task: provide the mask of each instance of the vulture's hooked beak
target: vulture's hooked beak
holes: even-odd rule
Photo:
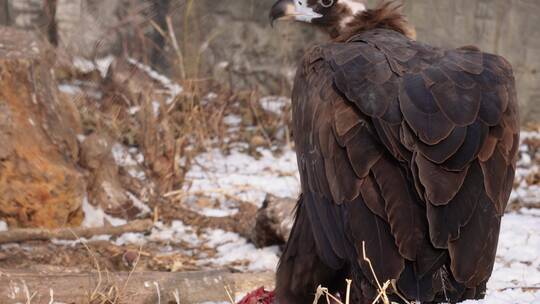
[[[270,21],[272,28],[274,25],[275,21],[279,20],[280,19],[293,19],[295,14],[295,6],[293,0],[278,0],[272,7],[269,14]]]
[[[312,19],[322,17],[322,15],[317,13],[307,6],[307,1],[303,1],[296,4],[294,0],[278,0],[273,6],[270,11],[269,16],[272,28],[276,20],[293,20],[307,22],[311,22]]]

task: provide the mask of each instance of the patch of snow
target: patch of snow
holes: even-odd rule
[[[521,130],[520,135],[521,140],[532,139],[536,140],[540,140],[540,132],[528,131],[522,131]]]
[[[216,68],[221,69],[226,69],[230,64],[230,63],[226,61],[223,61],[219,62],[216,66]]]
[[[96,68],[100,73],[100,74],[104,79],[106,77],[109,69],[115,58],[111,55],[105,57],[98,59],[97,59],[95,64]]]
[[[209,93],[201,99],[201,105],[205,106],[209,104],[211,102],[215,100],[218,96],[219,95],[213,92],[211,92]]]
[[[146,180],[146,176],[144,172],[143,171],[139,171],[132,168],[127,170],[128,174],[132,177],[142,181]]]
[[[125,167],[129,175],[142,181],[146,180],[146,174],[141,170],[139,166],[144,162],[144,156],[135,149],[128,149],[119,143],[115,143],[112,148],[111,152],[116,164],[121,167]]]
[[[238,209],[235,208],[231,209],[222,209],[208,208],[204,208],[197,212],[208,217],[223,217],[232,216],[238,213]]]
[[[61,84],[57,86],[60,92],[70,95],[78,95],[83,93],[83,92],[79,86],[68,84]]]
[[[76,68],[83,73],[89,73],[97,70],[100,74],[102,78],[105,78],[110,67],[110,66],[114,60],[114,56],[110,55],[105,57],[97,59],[94,61],[92,61],[82,57],[76,57],[73,59],[73,63]]]
[[[274,246],[258,249],[244,238],[235,233],[223,231],[219,229],[207,230],[202,237],[207,238],[206,245],[210,247],[215,247],[217,251],[217,255],[207,261],[212,264],[224,266],[236,262],[249,262],[245,270],[250,271],[275,271],[279,258],[278,259],[279,250],[278,246]]]
[[[89,202],[86,196],[83,200],[82,207],[84,215],[84,218],[82,223],[82,227],[92,228],[93,227],[102,227],[105,225],[106,221],[112,225],[115,226],[125,225],[127,223],[126,220],[115,218],[111,216],[106,214],[101,208],[95,207],[89,203]]]
[[[540,185],[536,184],[530,184],[531,177],[533,177],[540,174],[540,168],[538,164],[540,157],[539,152],[534,148],[526,144],[530,141],[540,141],[540,132],[533,132],[523,131],[520,136],[521,142],[519,149],[519,159],[517,165],[515,180],[516,187],[514,188],[510,198],[510,202],[513,203],[517,202],[526,206],[538,203],[540,200]],[[532,178],[533,181],[536,178]]]
[[[505,215],[502,219],[502,223],[497,254],[497,260],[491,280],[488,284],[488,288],[493,288],[497,289],[522,286],[540,286],[540,236],[537,231],[540,231],[540,218],[536,216],[510,213]]]
[[[173,221],[170,226],[167,226],[161,222],[155,223],[150,235],[146,236],[141,233],[126,233],[116,239],[115,244],[119,246],[129,244],[142,245],[149,241],[157,242],[176,243],[184,242],[194,246],[200,245],[201,242],[199,238],[192,227],[186,225],[180,221]]]
[[[103,210],[99,208],[92,206],[88,201],[87,197],[86,196],[83,200],[82,207],[84,215],[84,218],[82,223],[82,227],[88,227],[86,228],[95,227],[100,227],[104,226],[105,214]]]
[[[137,113],[141,110],[141,107],[139,106],[134,106],[132,107],[131,107],[128,109],[128,113],[131,115],[133,115]]]
[[[132,152],[134,155],[135,153],[135,159],[139,164],[143,164],[144,162],[144,155],[141,153]]]
[[[164,224],[160,222],[156,223],[155,228],[153,229],[149,239],[153,241],[176,242],[185,242],[192,245],[200,245],[200,240],[193,228],[185,224],[181,221],[176,220],[172,222],[170,227],[165,226]]]
[[[132,202],[133,206],[140,210],[139,214],[137,216],[141,217],[150,213],[151,211],[151,209],[144,203],[138,198],[130,192],[126,190],[126,194]]]
[[[111,151],[114,159],[117,165],[124,167],[127,166],[134,166],[139,164],[133,159],[133,158],[127,149],[122,145],[118,143],[115,143],[112,148]]]
[[[540,209],[524,208],[523,207],[520,211],[520,213],[527,215],[531,215],[533,216],[540,217]]]
[[[152,106],[153,112],[155,117],[158,117],[160,112],[160,106],[161,106],[159,102],[158,101],[154,101],[152,102]]]
[[[227,125],[232,126],[237,126],[241,124],[242,120],[243,119],[239,116],[230,114],[232,115],[228,115],[223,118],[223,122]]]
[[[1,220],[0,221],[0,232],[6,231],[8,230],[8,226],[6,222]]]
[[[476,301],[472,300],[462,302],[462,304],[540,304],[540,291],[532,292],[524,292],[520,290],[514,289],[508,289],[499,292],[493,293],[488,292],[485,299]]]
[[[95,70],[96,68],[95,64],[91,61],[85,58],[77,56],[73,60],[73,64],[76,69],[83,73],[89,73]]]
[[[267,193],[282,197],[294,197],[298,196],[299,182],[295,152],[291,149],[285,150],[282,155],[276,156],[268,149],[258,149],[262,156],[257,159],[251,156],[233,149],[229,155],[224,155],[218,148],[205,153],[201,154],[196,157],[191,168],[186,177],[190,185],[185,187],[186,192],[206,193],[211,197],[218,199],[225,199],[223,194],[235,196],[245,201],[261,205]]]
[[[168,105],[172,104],[176,97],[183,92],[183,88],[179,85],[167,77],[159,73],[150,67],[141,63],[136,60],[132,58],[127,58],[128,62],[143,71],[151,78],[158,82],[167,89],[169,96],[165,103]]]
[[[284,111],[287,106],[291,104],[291,99],[287,97],[279,96],[268,96],[261,98],[260,101],[259,101],[262,107],[262,108],[269,112],[271,112],[279,115],[283,114]]]
[[[97,235],[89,239],[85,238],[80,238],[76,240],[67,240],[51,239],[51,243],[56,245],[63,246],[68,246],[73,247],[84,242],[85,243],[99,241],[110,241],[111,237],[110,235]]]
[[[503,304],[526,303],[540,303],[540,290],[530,291],[526,288],[536,288],[540,287],[540,237],[537,232],[540,231],[540,217],[532,215],[527,215],[511,213],[505,215],[502,219],[502,223],[496,260],[492,276],[487,285],[487,291],[486,298],[482,300],[476,301],[471,300],[462,302],[468,304]]]
[[[121,246],[129,244],[139,245],[144,245],[147,241],[145,236],[141,233],[133,233],[129,232],[131,233],[125,233],[116,239],[114,243],[118,246]]]

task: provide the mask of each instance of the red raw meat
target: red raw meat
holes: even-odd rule
[[[273,304],[274,302],[274,298],[275,296],[273,291],[267,291],[262,287],[252,292],[251,292],[244,297],[238,304]]]

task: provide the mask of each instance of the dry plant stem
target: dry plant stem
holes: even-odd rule
[[[313,303],[313,304],[317,304],[319,300],[322,296],[325,296],[326,299],[328,304],[332,304],[331,303],[330,299],[334,300],[335,302],[339,304],[343,304],[342,302],[333,295],[329,293],[327,288],[325,288],[320,285],[319,285],[317,289]]]
[[[100,265],[98,260],[95,254],[94,253],[83,240],[78,237],[75,231],[72,230],[71,233],[78,239],[79,239],[85,248],[92,257],[97,270],[98,276],[98,281],[96,286],[92,292],[90,296],[90,301],[93,301],[96,297],[96,295],[101,287],[102,281],[102,275]]]
[[[390,304],[390,302],[387,296],[386,291],[387,289],[390,285],[390,281],[386,281],[380,290],[377,296],[373,301],[372,304],[376,304],[380,299],[382,300],[384,304]]]
[[[26,304],[31,304],[32,300],[36,295],[36,292],[35,292],[31,295],[28,287],[24,281],[23,279],[24,288],[24,292],[26,297]]]
[[[347,282],[346,299],[346,304],[351,304],[349,303],[350,301],[350,292],[351,288],[352,280],[348,279],[345,281]]]
[[[378,294],[372,303],[373,304],[377,303],[380,300],[382,300],[384,304],[390,304],[387,293],[387,289],[392,285],[393,292],[397,295],[407,304],[411,304],[399,291],[396,285],[394,280],[388,280],[381,286],[373,267],[371,261],[367,256],[365,247],[365,243],[363,240],[362,245],[363,255],[363,259],[367,262],[369,266],[373,276],[377,284],[378,290]]]
[[[179,289],[174,289],[176,290],[172,293],[175,300],[175,304],[180,304],[180,294],[178,290]]]
[[[231,291],[229,286],[225,285],[227,286],[224,286],[224,288],[227,294],[229,300],[231,304],[235,304],[235,302],[232,296],[232,291]]]
[[[407,304],[411,304],[401,293],[397,287],[396,282],[396,280],[391,280],[392,287],[393,289],[395,294]],[[445,297],[448,301],[448,299],[445,293]],[[446,291],[445,292],[446,294]]]
[[[141,255],[142,251],[142,244],[139,248],[138,253],[137,259],[136,259],[130,272],[127,278],[123,288],[123,291],[126,290],[127,287],[132,275],[136,269],[137,266],[140,260]]]
[[[382,287],[380,283],[374,270],[371,262],[369,258],[367,257],[366,252],[365,245],[365,241],[362,242],[363,257],[364,261],[366,261],[367,262],[369,266],[373,276],[375,280],[379,291],[383,290],[382,289]]]
[[[4,232],[0,232],[0,244],[22,242],[36,240],[49,240],[53,239],[72,240],[78,240],[81,238],[90,238],[99,235],[110,235],[115,236],[130,232],[137,232],[141,233],[150,231],[153,226],[152,220],[136,220],[121,226],[111,227],[83,228],[74,228],[44,229],[35,228],[27,229],[14,229]]]
[[[175,51],[178,58],[179,64],[179,69],[180,75],[182,80],[185,80],[186,76],[184,64],[184,57],[178,43],[174,29],[172,22],[171,16],[167,16],[166,19],[168,30],[173,48]]]
[[[257,109],[253,106],[253,100],[257,100],[256,96],[257,95],[253,92],[250,97],[249,104],[250,110],[254,118],[257,125],[257,127],[265,139],[269,148],[271,148],[272,144],[270,137],[266,131],[266,128],[258,113]]]

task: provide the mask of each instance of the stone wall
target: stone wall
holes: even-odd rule
[[[524,121],[540,121],[540,29],[540,0],[408,0],[403,10],[417,30],[418,39],[438,46],[451,47],[466,45],[477,45],[485,51],[503,55],[512,63],[516,74],[520,101],[522,105],[522,117]],[[215,37],[203,53],[203,71],[209,72],[226,68],[225,72],[211,73],[228,81],[234,86],[246,87],[260,84],[261,90],[273,93],[287,92],[290,88],[296,61],[307,46],[325,40],[321,36],[303,27],[291,24],[279,24],[277,30],[271,29],[268,24],[267,12],[274,0],[225,0],[217,2],[212,0],[199,0],[199,21],[203,37]],[[368,5],[373,6],[378,0],[368,0]]]
[[[539,28],[540,20],[540,1],[536,0],[455,0],[451,1],[443,0],[412,0],[407,2],[405,12],[416,27],[418,34],[418,39],[440,46],[476,45],[485,51],[502,55],[512,63],[516,75],[519,99],[522,106],[521,114],[523,121],[540,121],[540,32]]]
[[[325,40],[323,36],[304,25],[281,23],[274,30],[268,24],[268,11],[275,0],[171,0],[170,12],[183,61],[178,60],[178,52],[172,52],[170,43],[168,44],[171,72],[178,72],[191,78],[214,78],[235,88],[256,88],[264,94],[289,94],[297,62],[306,47]],[[412,24],[416,27],[419,39],[438,46],[449,47],[476,44],[486,51],[503,55],[513,64],[517,78],[520,102],[523,106],[522,115],[524,121],[540,120],[540,32],[537,28],[540,23],[540,0],[407,0],[404,9]],[[146,27],[146,33],[153,27],[143,20],[153,15],[143,8],[152,6],[152,0],[58,0],[56,21],[59,29],[60,44],[66,46],[76,54],[87,56],[102,55],[109,52],[119,52],[127,36],[130,40],[141,33],[128,33],[141,24]],[[42,0],[0,0],[0,24],[7,19],[20,22],[30,18],[25,10],[15,9],[26,3],[32,7],[38,7]],[[7,17],[1,8],[9,1],[11,9]],[[371,7],[379,0],[366,0]]]
[[[270,27],[268,13],[273,1],[247,0],[198,0],[195,8],[190,15],[187,30],[182,22],[178,24],[179,33],[185,32],[190,33],[185,41],[192,43],[191,47],[186,47],[185,55],[188,59],[183,61],[193,62],[190,58],[201,56],[198,69],[186,65],[187,75],[195,71],[201,74],[210,74],[225,81],[234,87],[247,88],[257,88],[265,93],[282,94],[288,94],[295,71],[297,59],[301,56],[304,46],[310,45],[317,41],[321,41],[321,36],[304,26],[289,24],[282,24],[278,26],[280,30],[274,30]]]

